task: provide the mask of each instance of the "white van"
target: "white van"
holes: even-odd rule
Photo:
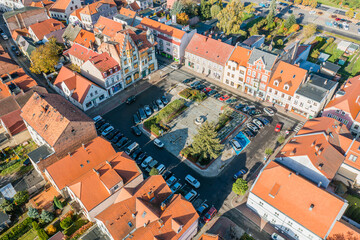
[[[146,168],[153,159],[150,155],[149,157],[148,157],[142,162],[141,167]]]
[[[130,156],[130,154],[134,152],[139,146],[137,142],[134,142],[130,145],[129,145],[125,151],[126,154]]]
[[[271,236],[272,239],[275,240],[285,240],[285,239],[276,233],[273,233]]]

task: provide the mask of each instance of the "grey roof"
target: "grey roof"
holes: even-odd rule
[[[265,65],[265,70],[271,71],[271,70],[275,63],[278,57],[278,56],[268,52],[255,48],[252,52],[250,56],[249,61],[250,64],[254,64],[254,62],[260,58],[261,58]]]
[[[132,18],[128,16],[121,14],[115,14],[117,15],[113,16],[114,21],[116,19],[118,19],[127,23],[127,25],[130,25],[131,26],[134,19],[135,18]]]
[[[254,35],[252,36],[251,36],[242,42],[242,44],[244,44],[248,46],[252,46],[255,43],[263,38],[265,38],[264,35]]]
[[[316,74],[311,74],[309,79],[308,81],[312,84],[319,87],[323,88],[327,90],[329,90],[333,89],[333,87],[337,85],[337,82],[333,81],[323,77]]]
[[[81,27],[76,25],[74,26],[71,24],[67,26],[62,36],[63,38],[68,40],[72,42],[73,42],[81,30],[82,29]]]
[[[38,163],[41,159],[45,159],[46,158],[54,153],[52,149],[51,149],[45,145],[43,145],[29,153],[28,152],[28,156],[33,162]]]
[[[342,67],[338,65],[330,62],[328,61],[327,61],[323,63],[322,66],[323,68],[328,69],[334,72],[336,72]]]
[[[0,225],[9,221],[10,219],[8,215],[6,213],[0,212]]]
[[[197,25],[196,29],[198,34],[203,34],[208,31],[212,29],[214,27],[211,25],[209,25],[202,22],[198,22],[200,23],[197,23]]]
[[[34,7],[27,6],[27,7],[17,9],[9,12],[5,12],[3,15],[4,18],[7,19],[17,14],[26,12],[27,11],[35,10],[39,9],[43,9],[44,8]],[[45,12],[45,9],[44,10]]]
[[[301,61],[300,64],[300,68],[307,70],[311,72],[319,72],[320,68],[320,65],[307,61]]]
[[[308,98],[313,100],[317,102],[321,102],[330,90],[337,86],[337,82],[332,81],[320,76],[316,75],[317,74],[312,74],[309,79],[306,83],[300,86],[296,93],[300,95]]]

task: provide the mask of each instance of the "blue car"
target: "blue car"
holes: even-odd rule
[[[263,117],[258,117],[258,121],[259,119],[264,125],[268,125],[270,122],[267,118]]]
[[[233,179],[234,177],[234,181],[235,180],[241,177],[247,173],[247,170],[243,169],[234,174]]]

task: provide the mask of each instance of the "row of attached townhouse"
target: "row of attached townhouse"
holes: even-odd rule
[[[360,230],[346,222],[342,217],[348,205],[347,201],[336,195],[330,185],[331,181],[336,180],[342,181],[347,185],[358,185],[360,179],[359,170],[360,142],[357,138],[353,138],[346,125],[332,118],[321,117],[308,120],[295,136],[281,149],[274,160],[268,162],[261,171],[250,190],[247,206],[272,225],[288,238],[293,239],[326,239],[340,233],[352,232],[355,236],[360,236]]]

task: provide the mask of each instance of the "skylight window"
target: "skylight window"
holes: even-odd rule
[[[147,214],[145,210],[142,215],[142,217],[143,219],[146,215]]]

